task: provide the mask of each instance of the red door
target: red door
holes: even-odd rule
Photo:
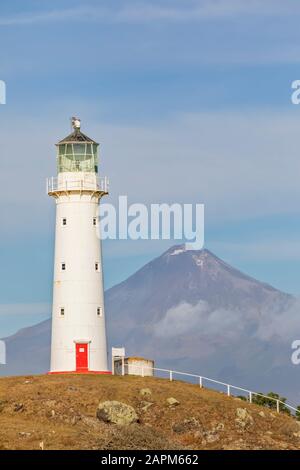
[[[86,343],[76,343],[76,371],[82,372],[88,370],[88,344]]]

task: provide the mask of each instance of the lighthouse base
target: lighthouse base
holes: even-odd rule
[[[64,375],[68,374],[77,375],[110,375],[113,373],[110,371],[95,371],[87,370],[84,370],[80,371],[50,371],[46,374],[49,375]]]

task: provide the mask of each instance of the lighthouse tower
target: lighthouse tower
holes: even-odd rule
[[[78,372],[83,373],[108,373],[104,302],[101,245],[99,234],[97,212],[101,197],[108,194],[108,178],[98,176],[98,144],[81,132],[81,121],[77,118],[72,118],[73,132],[57,144],[57,177],[49,178],[47,182],[48,194],[56,200],[56,221],[52,323],[51,362],[50,373]]]

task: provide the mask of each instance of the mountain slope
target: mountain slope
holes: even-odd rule
[[[252,278],[231,267],[207,250],[195,251],[186,251],[183,246],[175,246],[145,266],[122,283],[108,290],[106,298],[106,303],[109,314],[109,318],[113,323],[118,322],[123,323],[124,315],[132,328],[139,324],[152,324],[161,319],[162,315],[169,309],[182,303],[195,305],[200,301],[207,302],[210,309],[246,310],[250,314],[255,316],[259,315],[260,309],[270,306],[280,309],[292,301],[292,297]]]
[[[109,346],[125,346],[127,354],[145,355],[154,359],[158,365],[179,370],[192,371],[253,388],[274,389],[300,402],[300,381],[291,360],[291,344],[300,321],[298,303],[294,298],[252,278],[231,267],[207,250],[195,251],[186,251],[183,246],[174,246],[124,281],[106,292],[106,309]],[[34,327],[25,329],[7,339],[8,365],[0,368],[1,375],[33,373],[41,373],[49,370],[50,322],[46,321]]]
[[[50,320],[46,320],[36,325],[19,330],[17,333],[5,339],[7,360],[7,366],[0,366],[0,375],[19,375],[23,373],[31,374],[38,373],[47,372],[49,367],[51,332],[51,324]]]

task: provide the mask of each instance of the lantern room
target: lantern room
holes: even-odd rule
[[[98,146],[100,145],[81,132],[80,128],[81,124],[79,118],[72,118],[72,124],[74,131],[68,136],[56,144],[58,149],[57,158],[57,169],[58,173],[71,172],[79,172],[98,173]]]

